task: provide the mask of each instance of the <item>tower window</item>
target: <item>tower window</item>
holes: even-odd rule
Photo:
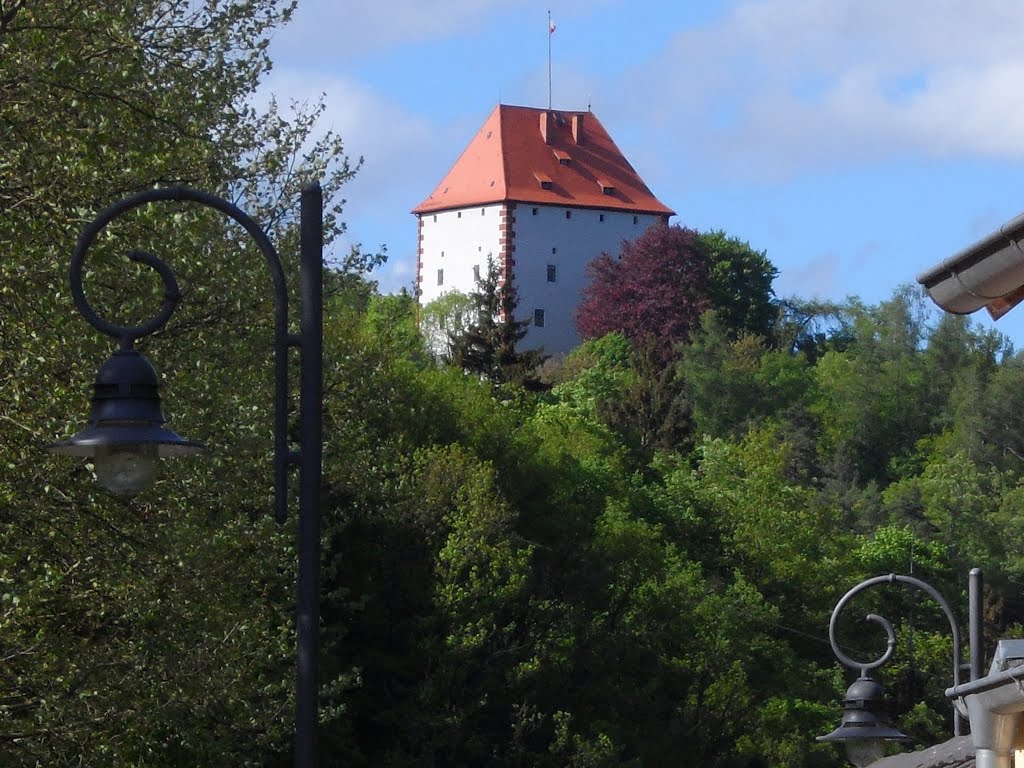
[[[604,222],[605,220],[605,216],[602,212],[602,214],[599,214],[599,222]]]
[[[532,209],[532,215],[536,216],[537,214],[538,216],[539,208],[535,207],[534,207]]]
[[[566,210],[565,213],[565,217],[566,219],[570,219],[572,215],[572,211],[570,210]]]
[[[545,311],[542,309],[534,309],[534,318],[533,325],[536,327],[544,327],[545,321]]]
[[[547,282],[552,283],[556,283],[557,273],[557,269],[556,265],[549,264],[547,267]]]
[[[457,213],[457,218],[461,218],[462,217],[462,213],[463,212],[459,211]]]
[[[634,225],[638,224],[638,216],[634,215],[633,218],[633,223]]]
[[[436,223],[437,221],[437,214],[433,215],[433,222]]]
[[[481,214],[483,217],[486,213],[486,208],[481,208]]]
[[[441,286],[444,282],[444,269],[437,269],[437,285]]]
[[[557,247],[552,247],[552,254],[557,254]]]
[[[473,265],[473,274],[475,282],[480,280],[480,265]]]

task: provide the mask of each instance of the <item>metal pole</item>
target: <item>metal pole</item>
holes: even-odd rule
[[[981,678],[984,654],[983,643],[984,645],[982,614],[983,575],[980,568],[972,568],[969,573],[969,627],[970,679],[973,681]]]
[[[313,768],[316,764],[316,740],[318,704],[320,515],[320,501],[322,462],[322,379],[323,369],[322,346],[322,256],[323,238],[322,193],[319,183],[311,183],[303,188],[301,196],[301,255],[300,278],[301,304],[300,333],[301,359],[300,384],[300,491],[298,565],[297,638],[296,768]]]
[[[548,42],[548,110],[552,110],[552,92],[551,59],[551,39],[553,32],[551,28],[551,13],[548,9],[548,35],[547,33]]]

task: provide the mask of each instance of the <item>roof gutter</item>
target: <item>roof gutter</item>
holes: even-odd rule
[[[992,674],[982,678],[947,689],[946,696],[954,700],[958,710],[969,717],[972,738],[975,749],[976,768],[1012,768],[1019,720],[1024,709],[1024,663],[1010,669]]]
[[[918,276],[917,281],[922,284],[938,306],[951,313],[968,314],[986,306],[993,318],[998,319],[1024,298],[1024,250],[1021,245],[1024,235],[1024,214],[1021,214],[979,241]]]

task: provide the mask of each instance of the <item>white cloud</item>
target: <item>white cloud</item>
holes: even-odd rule
[[[407,211],[430,191],[422,189],[422,179],[439,176],[433,154],[424,150],[438,143],[439,129],[423,117],[409,113],[396,103],[350,79],[336,75],[313,75],[307,70],[276,68],[261,89],[263,99],[274,93],[280,103],[311,101],[324,97],[326,109],[313,132],[317,136],[330,129],[341,136],[349,159],[365,158],[363,166],[341,192],[347,201],[344,213],[349,232],[336,247],[341,254],[353,243],[362,243],[368,250],[374,250],[384,242],[389,246],[392,261],[408,260],[415,253],[408,253],[416,235],[412,217],[402,222],[401,212]],[[390,220],[407,225],[399,232],[390,232],[378,221],[381,211],[388,211]],[[408,276],[410,266],[396,263],[390,266],[403,283]],[[365,226],[373,220],[378,226]]]
[[[953,154],[1024,159],[1024,103],[1015,96],[1024,77],[1024,48],[1017,39],[1024,24],[1024,4],[1014,0],[776,0],[746,0],[735,5],[731,12],[703,25],[682,30],[662,53],[623,76],[621,109],[655,111],[660,121],[670,125],[679,145],[703,171],[732,177],[775,176],[890,159],[903,154],[945,157]]]
[[[351,239],[374,249],[383,240],[391,249],[390,280],[406,285],[415,265],[415,221],[406,212],[425,197],[459,155],[494,103],[481,101],[488,86],[505,101],[542,103],[547,84],[542,54],[532,63],[508,53],[518,38],[506,33],[511,17],[541,17],[550,6],[566,44],[554,81],[555,101],[581,108],[592,93],[596,113],[653,189],[669,203],[674,189],[712,187],[721,180],[770,182],[829,171],[878,165],[903,157],[927,161],[966,157],[1024,159],[1024,105],[1013,97],[1024,78],[1024,48],[1016,38],[1024,23],[1024,2],[1014,0],[722,0],[709,21],[693,22],[684,3],[664,1],[651,11],[679,30],[660,51],[617,36],[636,11],[630,3],[589,0],[523,0],[514,7],[496,0],[381,0],[371,3],[301,0],[294,23],[275,38],[272,53],[278,63],[268,86],[284,99],[326,96],[329,109],[321,124],[340,133],[351,156],[365,156],[366,164],[345,192]],[[779,280],[789,290],[826,296],[844,288],[838,254],[816,246]],[[429,61],[415,44],[445,39],[445,52],[456,57],[473,38],[486,39],[493,59],[488,72],[474,70],[476,58],[466,57],[464,80],[452,81],[461,69],[449,60]],[[589,30],[585,51],[602,53],[599,62],[571,49],[570,29],[580,38]],[[422,89],[429,84],[463,96],[428,102]]]

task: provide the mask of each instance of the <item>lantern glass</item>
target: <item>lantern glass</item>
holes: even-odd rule
[[[94,467],[99,483],[116,495],[131,497],[150,487],[155,480],[158,457],[158,444],[124,444],[97,448],[94,458]]]
[[[885,756],[885,741],[881,739],[871,739],[865,740],[851,739],[846,741],[845,745],[848,761],[858,768],[863,768],[875,762]]]

